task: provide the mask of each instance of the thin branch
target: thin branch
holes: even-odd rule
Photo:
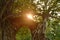
[[[9,15],[7,16],[2,19],[2,22],[4,22],[7,18],[12,17],[21,17],[21,15]]]

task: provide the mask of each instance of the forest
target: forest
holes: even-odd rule
[[[60,0],[0,0],[0,40],[60,40]]]

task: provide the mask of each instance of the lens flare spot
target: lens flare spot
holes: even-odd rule
[[[27,18],[33,20],[33,15],[31,14],[27,14]]]

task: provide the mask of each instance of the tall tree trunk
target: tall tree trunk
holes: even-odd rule
[[[33,36],[33,40],[46,40],[45,37],[45,31],[46,23],[46,19],[44,19],[43,22],[38,24],[37,28],[33,31],[32,36]]]
[[[13,12],[11,12],[12,8],[11,8],[14,1],[15,0],[0,0],[2,1],[1,4],[1,8],[0,9],[1,9],[0,13],[1,25],[2,32],[0,33],[2,33],[1,37],[2,35],[1,39],[4,40],[15,40],[15,31],[10,24],[5,22],[5,19],[4,21],[2,20]]]
[[[2,32],[2,40],[15,40],[15,33],[16,31],[14,29],[9,23],[5,22],[3,23]]]
[[[0,26],[0,40],[2,40],[2,34],[1,23]]]

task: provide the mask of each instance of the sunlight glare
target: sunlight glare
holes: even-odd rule
[[[27,18],[31,19],[32,21],[33,19],[33,15],[31,14],[27,14]]]

